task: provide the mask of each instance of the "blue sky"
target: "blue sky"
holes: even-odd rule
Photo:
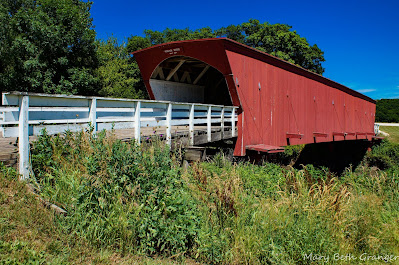
[[[154,0],[150,1],[106,0],[93,0],[91,13],[98,38],[106,38],[112,34],[121,41],[132,35],[143,35],[144,29],[161,30],[167,28],[185,28],[196,29],[208,26],[215,29],[232,24],[240,24],[253,18],[263,22],[288,24],[311,44],[317,44],[324,53],[326,61],[322,65],[326,69],[324,76],[358,91],[375,99],[388,98],[399,98],[399,0],[351,0],[343,1],[339,0],[331,1],[323,0],[315,1],[299,0],[271,1],[207,1],[162,1]]]

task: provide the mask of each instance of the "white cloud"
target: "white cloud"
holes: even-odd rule
[[[377,90],[375,89],[358,89],[360,90],[356,90],[360,93],[367,93],[372,92]]]

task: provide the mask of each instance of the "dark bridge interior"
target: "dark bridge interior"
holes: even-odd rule
[[[180,56],[176,56],[168,59],[159,64],[152,74],[150,82],[156,100],[169,100],[179,102],[184,102],[183,98],[187,100],[186,102],[192,102],[210,104],[231,106],[232,102],[225,78],[222,73],[210,65],[198,60],[192,58]],[[188,98],[184,98],[186,92]],[[157,83],[153,81],[157,79]]]

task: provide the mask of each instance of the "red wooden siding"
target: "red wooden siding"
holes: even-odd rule
[[[221,72],[225,76],[233,104],[241,107],[238,120],[238,136],[234,154],[238,156],[245,155],[246,146],[262,144],[272,146],[281,146],[332,141],[366,139],[366,133],[372,134],[374,130],[375,110],[375,101],[361,94],[335,82],[264,53],[258,51],[227,39],[208,39],[204,40],[178,42],[160,45],[134,53],[138,63],[149,94],[153,97],[148,80],[156,67],[164,60],[175,55],[166,54],[163,50],[176,47],[182,47],[180,55],[191,57],[209,64]]]

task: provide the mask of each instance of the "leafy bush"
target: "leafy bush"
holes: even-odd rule
[[[36,141],[32,150],[32,159],[37,181],[41,188],[43,196],[65,208],[69,216],[61,220],[67,232],[86,238],[95,245],[102,247],[107,246],[113,247],[122,251],[129,249],[150,254],[163,253],[171,255],[188,251],[194,246],[196,235],[198,231],[198,219],[194,204],[183,182],[179,177],[180,168],[175,164],[169,153],[169,149],[157,141],[149,145],[138,146],[134,142],[124,143],[102,132],[94,136],[90,131],[73,134],[68,132],[61,136],[49,136],[45,133]]]
[[[294,145],[290,146],[285,146],[284,152],[275,154],[275,159],[272,161],[275,163],[286,165],[292,165],[296,162],[305,146],[306,145]]]
[[[375,166],[381,169],[387,169],[393,167],[398,167],[399,165],[399,144],[390,142],[386,140],[383,140],[380,145],[373,146],[372,151],[367,154],[365,158],[365,161],[369,167]]]
[[[195,163],[184,172],[179,166],[177,160],[167,147],[155,140],[149,144],[124,143],[103,132],[93,136],[90,131],[76,134],[68,133],[62,136],[48,136],[45,132],[34,145],[32,156],[36,177],[44,197],[66,209],[68,213],[67,217],[58,219],[64,230],[74,238],[84,238],[97,248],[107,247],[122,252],[126,252],[180,256],[188,256],[202,262],[216,264],[312,264],[312,260],[303,258],[313,252],[332,257],[336,253],[344,255],[350,253],[359,256],[363,253],[398,255],[399,213],[399,171],[397,165],[397,146],[386,142],[376,148],[364,159],[371,165],[371,156],[387,156],[391,163],[385,171],[368,166],[366,162],[354,170],[349,168],[338,178],[327,169],[308,165],[298,169],[267,163],[260,166],[249,163],[232,163],[222,155],[217,155],[211,162]]]

